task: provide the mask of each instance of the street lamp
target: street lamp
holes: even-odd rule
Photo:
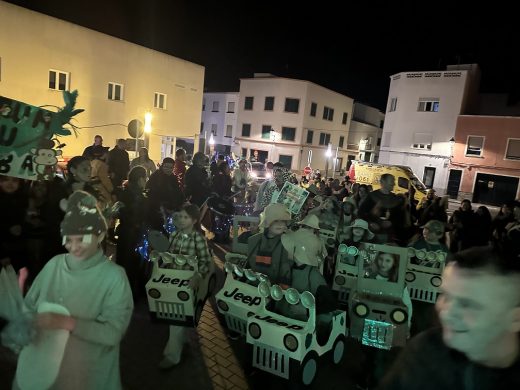
[[[146,112],[144,117],[145,121],[144,126],[144,132],[147,133],[151,133],[152,129],[152,124],[151,126],[152,120],[152,113],[148,111],[149,112]]]
[[[213,131],[210,135],[209,143],[210,147],[210,156],[212,156],[214,149],[215,142],[214,137]]]
[[[271,155],[269,156],[269,160],[272,161],[274,161],[274,157],[273,155],[275,142],[276,140],[276,134],[275,130],[271,128],[270,134],[271,142],[272,140],[271,149]]]
[[[325,152],[326,158],[325,179],[327,179],[328,175],[328,171],[329,159],[330,159],[332,155],[332,151],[331,147],[332,147],[331,143],[329,143],[328,146],[326,153]]]

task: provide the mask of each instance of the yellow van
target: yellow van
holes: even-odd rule
[[[375,191],[381,187],[380,182],[381,175],[385,174],[385,173],[393,175],[395,179],[394,193],[398,194],[408,192],[411,185],[416,190],[415,195],[415,199],[420,202],[426,195],[427,188],[424,185],[414,174],[410,167],[374,163],[358,161],[353,161],[348,174],[350,182],[369,185],[371,185]]]

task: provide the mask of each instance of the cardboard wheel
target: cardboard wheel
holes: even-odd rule
[[[291,369],[290,376],[290,380],[296,380],[306,386],[310,386],[313,382],[316,376],[318,369],[318,354],[314,351],[310,351],[304,358],[302,362],[298,366],[298,362],[294,361]]]
[[[344,355],[345,347],[346,346],[345,339],[344,335],[339,335],[334,342],[331,352],[332,360],[333,363],[337,365],[341,362]]]
[[[193,320],[194,320],[194,325],[195,327],[198,326],[202,313],[203,309],[203,304],[202,302],[198,302],[196,307]]]

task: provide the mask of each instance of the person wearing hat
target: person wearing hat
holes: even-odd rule
[[[328,313],[336,308],[336,303],[331,291],[319,269],[320,260],[322,255],[322,245],[321,240],[308,229],[300,229],[294,232],[290,232],[282,236],[281,240],[284,248],[288,252],[289,259],[293,261],[290,271],[290,279],[289,286],[301,293],[305,291],[311,292],[314,296],[316,300],[316,314]],[[285,300],[280,300],[276,306],[276,310],[282,314],[292,318],[305,321],[307,318],[307,310],[301,304],[291,305]]]
[[[124,270],[106,257],[101,248],[101,244],[107,231],[107,224],[92,195],[82,191],[76,191],[67,200],[66,213],[61,225],[61,233],[64,245],[68,253],[59,255],[50,260],[36,278],[25,299],[26,308],[34,315],[33,325],[37,335],[41,334],[47,341],[53,338],[53,333],[48,331],[64,330],[69,332],[62,358],[57,360],[55,345],[44,342],[43,350],[38,350],[39,354],[49,357],[40,364],[29,367],[20,366],[17,375],[17,384],[20,378],[48,376],[50,371],[40,367],[48,367],[54,358],[59,367],[55,367],[56,377],[47,378],[52,384],[53,389],[122,389],[119,367],[119,344],[129,324],[133,308],[133,302],[129,283]],[[61,305],[70,315],[57,314],[53,312],[38,312],[50,304]],[[40,343],[29,345],[34,348],[41,348]]]
[[[284,167],[282,163],[278,162],[273,165],[273,179],[264,181],[260,186],[258,191],[255,203],[254,211],[258,213],[262,211],[281,190],[287,180],[288,182],[291,176],[291,172]]]
[[[248,163],[246,159],[241,159],[238,163],[238,169],[233,170],[233,184],[232,191],[236,193],[237,192],[241,192],[237,197],[237,203],[247,199],[246,189],[252,184],[252,179],[251,174],[248,168]]]
[[[247,260],[249,267],[255,271],[266,275],[272,283],[279,283],[286,284],[288,279],[291,263],[288,259],[287,253],[284,249],[281,243],[281,237],[286,232],[288,223],[291,221],[291,216],[286,206],[279,204],[269,204],[262,213],[260,223],[261,232],[251,236],[248,240],[248,255]]]
[[[335,231],[338,227],[340,220],[340,208],[338,203],[335,197],[330,196],[328,197],[324,197],[320,205],[310,210],[308,214],[317,216],[320,222],[320,226],[325,229]]]
[[[418,250],[421,249],[430,252],[436,252],[440,251],[448,254],[449,251],[447,246],[443,242],[445,231],[445,225],[443,222],[436,220],[429,220],[423,227],[422,235],[415,241],[408,245]],[[415,257],[411,260],[416,264],[429,267],[440,268],[440,263],[436,261],[431,261],[426,258],[422,260],[420,260]]]
[[[343,231],[340,234],[340,241],[344,244],[348,246],[353,246],[359,249],[362,242],[370,242],[374,239],[375,235],[370,230],[367,221],[360,219],[356,219],[352,225],[344,227]],[[341,259],[342,262],[352,265],[356,265],[356,257],[348,254],[345,254]]]

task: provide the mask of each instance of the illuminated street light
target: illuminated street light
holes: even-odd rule
[[[333,146],[329,142],[327,150],[325,154],[326,154],[326,162],[325,175],[325,179],[329,178],[328,177],[328,172],[329,160],[332,156],[332,151],[331,147]]]
[[[146,112],[144,117],[145,121],[144,126],[144,131],[145,133],[149,133],[152,131],[152,127],[151,122],[152,124],[152,113],[150,112]]]
[[[214,135],[212,132],[210,136],[209,143],[212,147],[213,146],[215,145]]]
[[[326,157],[328,158],[332,157],[332,152],[331,148],[332,146],[330,142],[328,145],[328,147],[326,153]]]

